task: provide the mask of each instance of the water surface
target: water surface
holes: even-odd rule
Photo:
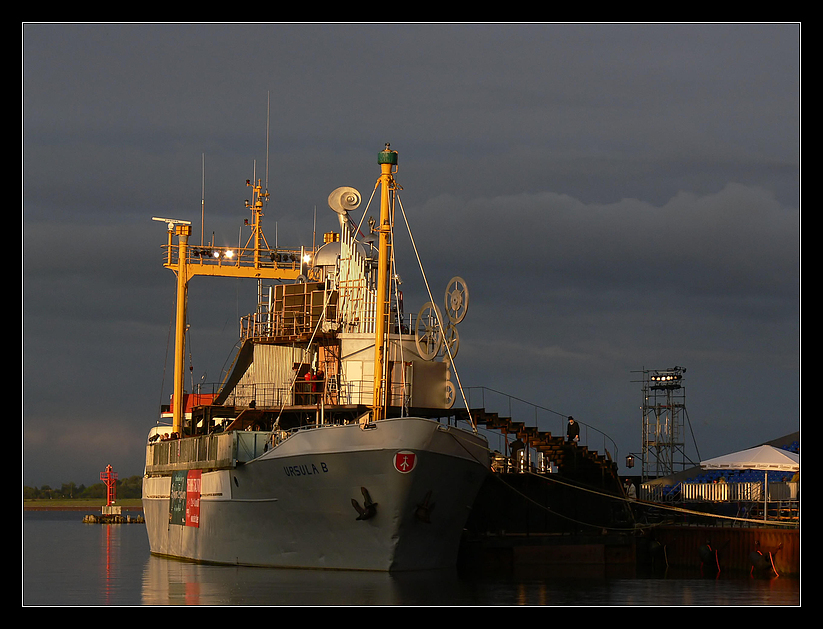
[[[667,573],[664,577],[638,578],[570,577],[563,573],[545,576],[467,575],[452,571],[389,575],[380,573],[291,570],[202,565],[150,556],[144,524],[103,525],[82,523],[83,512],[23,512],[23,604],[31,606],[166,605],[419,606],[502,606],[525,605],[586,606],[700,606],[800,605],[800,580],[783,577],[765,580],[729,575],[707,580],[697,575]]]

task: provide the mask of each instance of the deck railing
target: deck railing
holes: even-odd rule
[[[212,267],[226,267],[253,268],[258,265],[264,267],[298,271],[302,268],[302,256],[305,252],[295,249],[256,250],[250,247],[215,246],[209,245],[189,245],[186,251],[188,264]],[[165,266],[173,266],[178,263],[179,245],[163,245],[163,258]]]
[[[232,432],[157,441],[148,445],[146,456],[146,474],[161,473],[177,470],[200,469],[222,469],[233,468],[239,463],[247,462],[263,454],[271,441],[271,433],[267,431],[230,431]]]

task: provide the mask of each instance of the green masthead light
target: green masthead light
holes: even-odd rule
[[[397,152],[395,151],[391,151],[389,147],[390,146],[387,142],[385,149],[378,154],[378,164],[386,164],[397,165],[398,161]]]

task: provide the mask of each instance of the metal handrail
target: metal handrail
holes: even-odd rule
[[[254,267],[256,259],[260,265],[269,267],[293,270],[300,269],[302,264],[301,251],[294,249],[288,249],[256,250],[252,248],[192,244],[187,247],[187,263],[207,266],[242,267]],[[178,244],[160,246],[164,249],[163,258],[165,264],[176,264],[179,248]]]
[[[565,436],[565,424],[569,415],[527,401],[517,397],[486,387],[471,387],[466,390],[470,408],[482,408],[490,410],[487,404],[487,392],[499,396],[503,396],[504,400],[503,405],[508,409],[502,411],[492,406],[491,410],[500,413],[504,412],[513,421],[522,421],[528,425],[532,420],[534,425],[539,428],[541,419],[548,415],[558,416],[553,420],[559,422],[558,436]],[[588,432],[591,431],[600,435],[603,441],[603,449],[614,461],[618,461],[618,450],[615,441],[601,430],[577,419],[577,423],[584,429],[581,440],[588,443]],[[524,404],[528,413],[533,416],[531,420],[520,419],[524,413],[521,409]],[[480,405],[472,404],[472,398],[480,398]],[[515,411],[522,413],[515,418]]]

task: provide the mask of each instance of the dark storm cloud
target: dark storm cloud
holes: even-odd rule
[[[660,206],[635,199],[624,199],[608,204],[587,204],[569,196],[548,193],[463,201],[453,197],[442,197],[426,203],[419,217],[427,238],[436,243],[441,251],[457,260],[464,258],[502,272],[533,282],[542,277],[547,283],[609,288],[624,287],[649,288],[677,286],[688,293],[754,294],[784,296],[796,293],[799,260],[797,246],[799,223],[799,210],[781,205],[769,191],[730,184],[715,193],[702,196],[681,192]]]
[[[642,356],[649,341],[656,347],[684,344],[684,329],[693,339],[678,351],[682,361],[698,352],[719,353],[729,341],[740,355],[734,362],[749,359],[760,338],[773,338],[778,330],[785,334],[780,349],[773,350],[769,360],[788,368],[796,363],[799,279],[797,248],[799,212],[782,206],[766,191],[730,185],[717,193],[702,197],[681,193],[660,207],[635,200],[624,200],[608,205],[587,205],[569,197],[548,193],[466,202],[444,197],[427,204],[423,213],[425,242],[469,279],[473,317],[485,309],[492,314],[483,322],[528,331],[515,345],[508,335],[498,340],[501,346],[522,348],[525,363],[533,367],[546,361],[524,357],[532,353],[556,356],[561,365],[569,356],[602,355],[604,361],[614,360],[615,346],[622,347],[624,370],[643,365],[632,365],[630,356]],[[762,335],[771,325],[776,329]]]
[[[265,234],[282,245],[309,245],[315,214],[319,235],[337,226],[325,203],[330,190],[352,184],[367,198],[378,175],[375,156],[387,141],[400,153],[401,196],[438,300],[450,276],[465,275],[473,301],[461,331],[459,366],[465,386],[487,386],[595,422],[617,439],[621,453],[638,450],[640,389],[634,369],[688,366],[689,408],[704,455],[720,454],[797,429],[799,418],[799,31],[798,25],[361,25],[357,24],[225,25],[32,25],[23,26],[24,215],[24,483],[93,482],[109,462],[123,475],[142,472],[142,440],[168,390],[167,342],[173,302],[173,275],[160,266],[166,228],[152,215],[189,219],[199,239],[202,167],[205,154],[206,237],[231,246],[243,239],[245,180],[254,175],[270,182]],[[254,289],[231,280],[192,283],[192,378],[216,380],[237,337],[237,319],[254,306]],[[409,312],[427,300],[410,254],[400,252]],[[266,163],[267,98],[271,101],[270,138]]]

